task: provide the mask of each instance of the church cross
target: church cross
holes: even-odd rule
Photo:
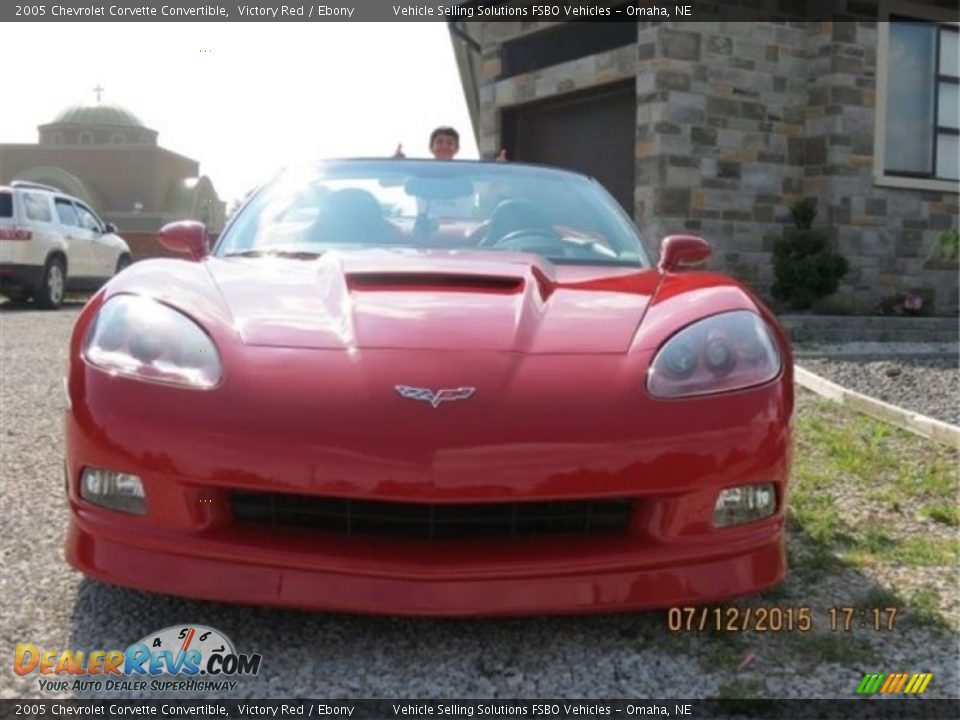
[[[101,100],[101,96],[104,90],[101,84],[98,83],[92,90],[96,93],[96,97],[98,104]]]

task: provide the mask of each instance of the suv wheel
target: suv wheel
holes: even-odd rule
[[[118,274],[128,267],[129,267],[131,263],[131,259],[129,255],[121,255],[118,259],[114,275]]]
[[[66,280],[66,275],[64,267],[64,261],[58,257],[52,257],[46,262],[41,283],[35,297],[36,303],[41,307],[47,309],[58,309],[62,304],[65,292]]]

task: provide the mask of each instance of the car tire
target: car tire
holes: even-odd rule
[[[64,298],[66,285],[66,275],[65,264],[62,258],[55,256],[48,259],[44,269],[41,282],[35,296],[35,301],[38,306],[45,309],[58,309],[62,304]]]
[[[125,269],[130,266],[132,262],[130,256],[124,254],[118,258],[114,275],[115,276]]]

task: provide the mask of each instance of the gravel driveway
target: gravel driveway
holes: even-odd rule
[[[239,652],[260,652],[265,660],[259,677],[240,681],[236,697],[595,697],[850,697],[865,672],[928,671],[936,675],[927,695],[957,697],[957,632],[947,626],[917,623],[888,634],[857,630],[848,634],[669,634],[664,612],[601,616],[494,620],[410,620],[285,611],[174,599],[114,588],[83,579],[63,562],[62,545],[67,512],[62,492],[62,388],[69,333],[79,305],[56,312],[0,309],[0,499],[3,519],[0,595],[0,697],[40,697],[36,676],[16,677],[10,665],[16,643],[32,642],[44,649],[120,649],[150,632],[175,624],[196,623],[214,626],[232,638]],[[750,602],[813,608],[822,626],[829,605],[852,601],[878,589],[877,580],[860,569],[841,568],[812,582],[795,572],[779,590]],[[793,529],[792,545],[808,543]]]
[[[960,361],[956,355],[916,357],[902,356],[882,358],[830,357],[804,357],[797,360],[799,365],[838,384],[880,400],[956,425],[960,425]]]

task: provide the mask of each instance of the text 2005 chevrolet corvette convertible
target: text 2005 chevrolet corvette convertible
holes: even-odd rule
[[[66,556],[81,572],[106,582],[197,598],[376,613],[478,615],[621,610],[707,602],[764,590],[785,575],[784,534],[793,403],[791,354],[786,337],[767,309],[740,284],[719,274],[679,270],[679,264],[705,260],[710,246],[692,235],[665,238],[658,267],[651,265],[631,220],[598,184],[578,174],[520,164],[350,159],[284,172],[247,201],[210,252],[202,224],[185,222],[166,226],[160,239],[190,258],[140,261],[108,283],[79,314],[69,352],[66,473],[71,513]]]

